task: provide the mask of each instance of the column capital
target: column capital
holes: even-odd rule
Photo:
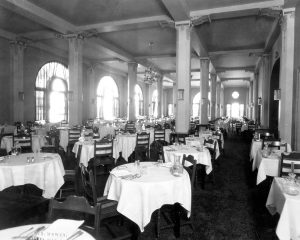
[[[191,20],[186,20],[184,21],[179,21],[175,22],[175,28],[184,27],[191,27],[192,25],[192,24]]]
[[[14,47],[18,47],[18,49],[25,49],[27,46],[27,42],[22,40],[13,40],[15,41],[11,41],[9,42],[10,46]]]
[[[199,57],[199,60],[202,61],[209,61],[211,59],[208,57]]]

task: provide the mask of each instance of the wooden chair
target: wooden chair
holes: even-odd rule
[[[109,140],[110,139],[103,138],[103,139],[94,141],[94,157],[92,160],[93,170],[94,168],[95,183],[96,185],[96,180],[98,175],[108,175],[110,170],[114,167],[115,160],[113,157],[113,139]],[[97,172],[97,168],[102,168],[102,170]]]
[[[165,129],[156,130],[155,128],[154,133],[154,141],[160,140],[165,141]]]
[[[13,145],[14,147],[18,146],[21,147],[21,151],[22,153],[27,152],[32,152],[32,138],[31,134],[16,134],[18,135],[13,135]]]
[[[131,133],[135,133],[136,131],[135,123],[133,122],[127,122],[125,126],[125,131]]]
[[[193,224],[192,211],[190,217],[191,218],[186,218],[186,212],[179,204],[175,204],[173,205],[164,205],[160,210],[159,208],[157,215],[156,230],[156,234],[157,240],[160,236],[160,231],[166,229],[173,228],[179,231],[178,235],[180,235],[180,227],[188,225],[194,230]],[[184,153],[182,163],[183,167],[186,161],[187,162],[191,163],[191,167],[184,167],[190,176],[191,186],[191,193],[193,196],[193,191],[195,183],[197,162],[192,155],[186,156]],[[161,217],[162,215],[166,223],[166,225],[162,226],[161,225]],[[174,219],[173,220],[171,216],[169,215],[174,215]],[[192,210],[192,206],[191,209]]]
[[[81,133],[80,129],[76,128],[71,128],[73,129],[69,129],[68,134],[68,141],[67,152],[68,154],[66,155],[70,156],[70,154],[75,143],[79,140]]]
[[[79,146],[77,153],[77,158],[76,156],[75,161],[76,159],[74,169],[65,169],[65,173],[64,178],[65,182],[63,186],[60,188],[59,193],[59,197],[60,199],[65,197],[64,194],[64,193],[69,192],[73,193],[78,194],[79,190],[79,185],[78,180],[80,175],[79,174],[80,172],[79,165],[81,154],[82,149],[82,145],[79,145]]]
[[[273,141],[267,146],[271,149],[272,149],[283,150],[281,151],[287,152],[287,143],[283,143],[279,140],[281,139],[274,141]]]
[[[217,144],[216,140],[212,139],[205,139],[204,142],[204,146],[206,146],[209,151],[211,155],[211,160],[213,169],[212,172],[212,178],[214,184],[215,181],[215,176],[214,171],[215,173],[216,159],[216,142]]]
[[[276,145],[278,141],[280,144],[281,142],[281,140],[280,139],[272,138],[263,138],[262,143],[262,150],[267,143],[268,147],[270,145],[274,142]]]
[[[240,122],[236,122],[235,128],[236,126],[236,132],[237,134],[241,134],[242,123]]]
[[[63,150],[59,145],[60,141],[59,136],[59,132],[56,128],[55,130],[51,130],[47,133],[46,137],[47,143],[47,145],[43,146],[41,149],[42,152],[59,153],[61,149],[63,152]]]
[[[186,144],[185,139],[188,135],[188,134],[181,133],[177,133],[177,140],[179,144]]]
[[[105,205],[105,208],[101,208],[101,214],[100,221],[103,219],[115,217],[123,218],[122,217],[117,211],[117,206],[118,202],[116,201],[111,200],[107,199],[107,196],[98,196],[97,194],[94,177],[92,169],[88,171],[86,167],[82,164],[80,164],[82,185],[83,185],[84,190],[84,194],[86,198],[87,198],[91,205],[95,206],[100,203],[101,207]],[[114,227],[112,224],[108,224],[104,223],[104,225],[108,230],[113,237],[113,239],[125,239],[131,237],[131,233],[126,232],[126,231],[122,226],[118,225],[118,231],[115,231]],[[122,231],[121,236],[120,234],[120,227]]]
[[[284,153],[281,154],[281,161],[279,171],[279,175],[280,177],[285,176],[289,176],[287,175],[291,172],[292,164],[293,162],[294,168],[294,172],[299,178],[300,174],[300,152],[292,152],[288,154]]]
[[[96,238],[98,239],[100,232],[101,210],[106,208],[108,205],[99,203],[94,206],[90,205],[86,198],[82,196],[72,196],[67,197],[65,201],[60,202],[52,198],[49,203],[48,218],[49,223],[59,218],[63,218],[76,219],[78,218],[78,214],[80,214],[80,219],[86,218],[86,215],[93,216],[94,220],[92,225],[88,225],[88,221],[85,221],[84,224],[80,228],[92,234]]]
[[[149,160],[150,137],[150,133],[144,132],[141,133],[138,133],[136,137],[136,144],[135,151],[136,159],[142,160],[142,155],[145,154]]]
[[[220,152],[223,154],[224,154],[224,148],[222,146],[222,133],[220,132],[214,132],[212,136],[215,140],[217,140]]]

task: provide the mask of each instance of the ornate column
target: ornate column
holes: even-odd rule
[[[157,85],[158,95],[158,116],[159,118],[163,116],[163,76],[160,76],[158,79]]]
[[[263,92],[262,99],[262,125],[266,127],[269,127],[269,122],[270,96],[270,81],[271,63],[271,59],[270,54],[264,54],[262,57],[263,74],[262,91]]]
[[[190,101],[191,103],[190,95],[190,91],[191,87],[190,82],[190,71],[191,61],[190,57],[191,51],[191,37],[190,35],[191,31],[190,20],[179,24],[175,24],[176,28],[176,74],[177,88],[177,92],[175,96],[177,96],[176,103],[176,110],[175,114],[176,118],[176,132],[183,133],[188,133],[189,128],[190,116]]]
[[[82,66],[83,68],[82,51],[83,38],[80,34],[78,36],[69,38],[69,89],[72,96],[69,100],[69,121],[70,125],[82,124],[82,102],[83,98],[82,85],[83,77]]]
[[[254,105],[253,112],[253,120],[254,118],[257,122],[258,120],[258,72],[256,72],[254,73],[253,86],[253,101]]]
[[[281,37],[282,35],[281,43],[282,41],[280,68],[280,79],[281,99],[279,102],[280,115],[279,118],[279,137],[287,142],[292,144],[292,130],[293,102],[294,70],[294,57],[295,23],[295,8],[291,8],[289,9],[284,9],[283,12],[281,27]]]
[[[210,75],[211,79],[211,84],[210,88],[211,96],[211,102],[210,106],[211,110],[210,113],[211,111],[211,120],[214,120],[216,117],[216,79],[217,75],[215,73],[211,73]]]
[[[10,120],[13,122],[19,121],[23,122],[24,120],[24,66],[23,68],[24,60],[24,50],[26,47],[26,43],[21,41],[15,41],[10,43],[10,74],[11,78],[10,83],[11,94],[10,107],[11,111],[10,112]]]
[[[134,100],[135,94],[135,86],[137,83],[137,63],[135,62],[129,62],[128,65],[128,99],[127,116],[129,121],[134,121],[136,120],[135,111],[135,98]]]
[[[207,124],[208,122],[208,98],[209,78],[209,58],[200,58],[200,88],[201,102],[200,107],[201,111],[200,123],[203,124]]]
[[[97,86],[95,86],[95,71],[92,65],[87,70],[87,77],[89,90],[88,91],[89,94],[88,99],[88,111],[89,115],[88,118],[92,118],[93,119],[97,117],[96,115],[97,101],[97,95],[96,90],[97,92]]]
[[[144,97],[144,114],[145,116],[149,116],[149,101],[150,103],[149,98],[149,84],[145,84]]]
[[[221,82],[219,81],[217,81],[216,86],[216,116],[217,118],[220,117],[220,99],[221,95],[220,97],[221,87]]]
[[[254,107],[253,98],[253,78],[251,82],[250,80],[249,94],[250,110],[250,114],[249,118],[251,119],[255,119],[252,117],[254,116],[253,111]]]
[[[225,116],[225,112],[224,108],[225,110],[224,101],[224,88],[223,84],[221,84],[220,97],[220,116]]]

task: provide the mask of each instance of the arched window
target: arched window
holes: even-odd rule
[[[136,117],[143,115],[143,106],[144,104],[143,99],[143,95],[141,87],[137,84],[135,86],[135,111],[136,111],[135,113]]]
[[[154,90],[152,96],[152,112],[154,117],[157,117],[158,115],[158,91],[156,90]]]
[[[200,92],[196,94],[193,99],[192,111],[192,115],[193,117],[200,116]]]
[[[57,62],[51,62],[44,65],[39,71],[37,75],[35,87],[36,109],[36,120],[49,120],[49,122],[58,122],[64,120],[68,121],[68,103],[67,99],[68,85],[69,73],[67,68],[63,65]]]
[[[97,117],[106,120],[112,120],[119,116],[119,97],[118,88],[113,78],[109,76],[104,76],[100,81],[97,88]]]

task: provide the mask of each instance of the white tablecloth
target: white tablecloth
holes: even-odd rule
[[[45,137],[46,136],[40,135],[32,135],[32,151],[35,152],[41,149],[41,147],[46,146],[44,145],[48,142],[47,141]],[[13,146],[13,137],[11,136],[4,136],[1,141],[1,148],[5,148],[8,154],[10,152]]]
[[[185,139],[186,145],[191,146],[200,147],[201,144],[203,147],[204,142],[204,138],[202,137],[186,137]],[[216,160],[220,155],[219,144],[217,140],[216,143],[217,141],[216,148]]]
[[[2,230],[0,230],[0,239],[10,240],[14,240],[18,239],[14,237],[18,236],[23,233],[24,233],[23,235],[21,236],[25,236],[38,228],[44,226],[50,226],[50,224],[32,224],[30,225],[26,225],[10,228]],[[79,230],[83,232],[83,234],[77,237],[76,240],[95,240],[95,238],[90,235],[90,234],[83,230]],[[24,232],[32,228],[32,231],[31,230],[27,232],[25,234]],[[25,239],[27,238],[22,238]]]
[[[165,204],[169,204],[180,203],[189,213],[191,210],[191,188],[189,174],[185,170],[181,177],[176,177],[171,174],[170,168],[164,167],[159,167],[150,162],[142,162],[141,166],[143,170],[143,174],[140,178],[136,178],[132,180],[128,180],[122,179],[113,175],[117,169],[116,167],[111,173],[106,184],[104,194],[109,199],[118,201],[118,205],[117,210],[123,215],[130,219],[138,225],[141,231],[144,231],[144,227],[150,222],[152,213]],[[126,166],[129,171],[132,168],[133,164],[127,164],[120,167]]]
[[[46,153],[41,153],[38,155],[31,153],[27,153],[25,154],[21,154],[17,156],[10,156],[10,158],[0,161],[0,191],[8,187],[13,186],[22,185],[31,183],[43,190],[43,197],[48,198],[54,197],[58,190],[64,183],[64,179],[63,177],[65,173],[61,158],[58,154]],[[27,157],[32,157],[32,156],[36,157],[34,163],[27,163]]]
[[[211,156],[208,149],[204,147],[202,152],[198,151],[195,147],[193,147],[185,145],[179,146],[181,145],[176,146],[172,145],[173,146],[165,146],[163,147],[165,162],[173,162],[173,164],[175,160],[175,156],[180,156],[181,158],[181,163],[184,154],[187,155],[185,156],[192,155],[197,162],[197,164],[202,164],[206,166],[206,173],[209,174],[212,170]]]
[[[250,161],[252,161],[256,156],[258,150],[262,149],[262,140],[259,140],[257,141],[253,139],[252,140],[250,152]],[[287,143],[287,152],[291,152],[291,147],[289,143]]]
[[[267,157],[263,157],[262,154],[262,149],[258,150],[256,156],[253,161],[252,168],[252,170],[258,169],[257,178],[257,185],[266,179],[267,176],[278,176],[279,174],[279,169],[281,156],[281,152],[277,150],[278,151],[274,151]]]
[[[123,134],[125,135],[119,134],[118,136],[117,134],[114,143],[113,154],[114,158],[118,158],[119,156],[119,152],[122,152],[122,156],[125,158],[126,162],[128,158],[134,150],[136,145],[136,134]]]
[[[60,138],[60,143],[59,143],[62,148],[63,148],[65,152],[67,151],[68,141],[68,134],[69,128],[67,127],[60,127],[56,129],[59,129],[59,133],[60,135],[59,140]]]
[[[266,206],[271,214],[275,214],[276,212],[280,214],[280,218],[277,225],[276,232],[277,235],[280,240],[300,240],[300,194],[293,196],[289,195],[284,192],[284,180],[281,178],[274,178],[273,182],[271,186],[267,201]],[[300,187],[298,187],[298,191],[300,192]]]
[[[109,134],[113,136],[115,135],[115,127],[111,126],[101,125],[97,126],[99,127],[99,132],[100,138],[102,138],[108,135]]]
[[[77,157],[78,150],[80,145],[82,145],[82,147],[80,159],[80,163],[87,167],[88,165],[89,160],[94,157],[94,143],[92,142],[88,142],[89,141],[85,142],[76,142],[73,147],[72,152],[75,153],[75,157]]]

